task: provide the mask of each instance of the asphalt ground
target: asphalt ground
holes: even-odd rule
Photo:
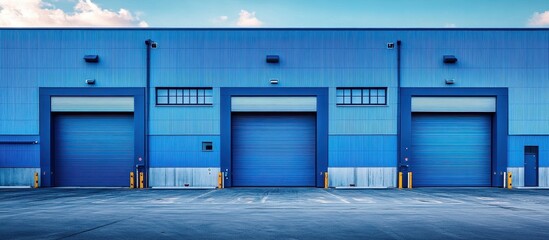
[[[420,188],[409,190],[344,190],[309,188],[237,188],[217,190],[191,190],[61,189],[52,188],[48,189],[0,189],[0,239],[529,239],[549,239],[549,190],[511,190],[495,188]]]

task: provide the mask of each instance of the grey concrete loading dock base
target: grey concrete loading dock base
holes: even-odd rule
[[[151,190],[107,189],[0,189],[0,238],[5,239],[549,239],[549,191],[537,190],[511,190],[491,188],[456,189],[438,188],[428,188],[408,190],[343,190],[307,188],[235,188],[219,190]]]

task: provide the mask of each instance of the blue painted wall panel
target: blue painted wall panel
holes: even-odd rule
[[[279,84],[275,87],[329,87],[352,86],[382,86],[393,87],[397,86],[395,69],[385,68],[360,69],[358,68],[328,68],[324,69],[314,68],[286,69],[273,66],[269,68],[221,68],[217,69],[203,68],[186,69],[184,68],[174,68],[158,70],[152,70],[153,82],[153,86],[180,85],[194,86],[207,85],[217,87],[273,87],[269,82],[270,79],[279,79]]]
[[[154,40],[165,42],[167,45],[182,48],[247,48],[252,45],[257,48],[306,49],[311,49],[318,48],[322,49],[333,48],[384,48],[385,40],[394,41],[394,32],[390,31],[374,31],[369,31],[311,30],[304,29],[299,31],[289,30],[283,30],[261,29],[256,30],[224,29],[211,30],[207,29],[200,29],[196,30],[183,31],[173,30],[160,30],[154,31],[155,35]],[[379,43],[380,41],[384,43],[380,47]],[[304,39],[310,40],[312,41],[304,41]]]
[[[340,136],[347,135],[392,135],[397,133],[396,124],[396,49],[386,49],[386,43],[402,39],[402,87],[431,87],[450,88],[473,87],[509,87],[509,135],[549,135],[549,99],[546,95],[549,85],[549,30],[382,30],[277,30],[269,29],[249,30],[227,29],[218,30],[136,29],[68,29],[42,30],[0,29],[0,44],[0,135],[38,134],[38,87],[88,87],[83,80],[92,78],[97,80],[95,87],[145,87],[145,39],[151,38],[159,43],[159,48],[152,50],[151,86],[214,87],[214,105],[210,107],[151,107],[151,135],[219,135],[219,87],[272,87],[268,81],[274,78],[281,80],[277,87],[329,87],[329,134]],[[334,102],[335,87],[388,86],[388,107],[337,107]],[[444,65],[441,60],[443,54],[454,54],[460,60],[454,65]],[[99,54],[100,62],[96,64],[85,63],[81,58],[86,54]],[[280,54],[281,64],[265,64],[266,54]],[[456,84],[450,86],[443,84],[446,78],[455,79]],[[510,166],[515,164],[516,154],[510,151]],[[510,149],[516,143],[509,139]],[[153,90],[150,101],[154,103]]]
[[[330,88],[329,97],[329,110],[330,114],[329,129],[329,134],[338,135],[345,134],[356,135],[379,134],[377,135],[397,134],[396,124],[397,126],[397,95],[398,90],[394,86],[387,89],[387,106],[336,106],[336,88]],[[372,87],[387,86],[380,83],[376,84],[363,84],[361,85],[354,85],[346,86],[344,87],[367,86]]]
[[[509,167],[524,167],[524,146],[539,146],[539,157],[538,159],[539,163],[539,167],[549,167],[549,136],[509,136],[509,151],[508,155],[509,163]]]
[[[296,68],[300,69],[307,68],[321,69],[330,68],[359,68],[363,69],[378,68],[389,68],[394,67],[395,50],[385,49],[383,42],[375,48],[356,48],[346,49],[336,48],[314,49],[307,48],[301,49],[273,48],[258,48],[251,46],[240,48],[186,49],[188,48],[175,48],[168,46],[154,50],[153,55],[156,60],[152,66],[155,69],[159,69],[184,68],[189,69],[212,68],[217,69],[221,68],[242,69],[259,68],[272,69],[273,65],[265,62],[266,55],[275,54],[280,56],[280,63],[276,64],[277,68],[291,69]],[[345,62],[340,60],[345,58]]]
[[[549,82],[544,80],[549,78],[549,31],[490,31],[463,30],[459,31],[404,31],[399,38],[403,40],[402,61],[402,87],[509,87],[509,134],[549,134],[549,124],[545,124],[541,119],[547,119],[549,98],[539,97],[534,92],[547,92],[549,88]],[[459,61],[455,64],[442,64],[442,57],[446,54],[454,54]],[[527,108],[538,110],[538,114],[522,114],[522,106],[534,105]],[[444,79],[455,79],[455,84],[451,86],[445,85]]]
[[[0,87],[16,88],[29,93],[12,101],[0,100],[0,104],[14,105],[37,100],[35,87],[83,87],[85,79],[93,78],[97,80],[96,87],[134,87],[145,86],[145,50],[143,41],[150,37],[159,43],[159,48],[152,51],[152,86],[198,86],[206,85],[214,87],[270,87],[268,80],[278,78],[282,87],[396,86],[396,50],[386,49],[386,43],[402,39],[402,81],[404,87],[446,87],[443,79],[450,78],[457,80],[453,87],[513,87],[517,91],[510,90],[510,134],[549,134],[549,126],[543,124],[544,116],[522,115],[518,106],[525,104],[521,100],[535,90],[521,89],[526,87],[549,88],[549,82],[543,80],[549,78],[549,31],[503,30],[302,30],[146,30],[119,29],[73,30],[0,30],[0,37],[11,40],[0,43],[0,78],[11,81],[0,81]],[[37,107],[19,105],[13,108],[2,107],[2,116],[16,116],[21,122],[0,118],[0,134],[37,134]],[[373,127],[344,128],[337,118],[346,119],[346,110],[340,111],[330,110],[331,134],[346,134],[354,131],[360,134],[395,134],[396,114],[364,114],[376,120],[371,124],[376,126],[382,122],[388,122],[376,131]],[[527,99],[526,104],[535,104],[540,113],[547,113],[548,98]],[[459,60],[456,65],[444,65],[441,60],[443,54],[455,54]],[[280,54],[282,61],[277,65],[265,64],[264,57],[268,54]],[[101,61],[97,64],[87,64],[82,59],[83,54],[99,54]],[[165,133],[160,127],[156,128],[153,123],[153,133]],[[210,130],[203,128],[195,131],[210,134]],[[350,119],[362,118],[360,111]],[[179,134],[185,131],[177,128],[174,133]],[[161,110],[158,119],[165,119]],[[211,125],[216,125],[216,119],[212,119]],[[32,109],[28,113],[19,109]]]
[[[220,166],[220,137],[217,135],[197,135],[165,136],[155,135],[149,137],[150,143],[150,167],[205,167]],[[208,141],[213,143],[213,151],[202,152],[202,141]]]
[[[28,143],[30,141],[39,141],[39,136],[34,136],[0,135],[0,168],[36,168],[40,166],[40,145]],[[16,144],[12,142],[19,142]]]
[[[527,86],[518,88],[509,88],[509,98],[510,102],[509,107],[509,121],[510,125],[509,134],[514,135],[545,134],[549,134],[549,97],[547,97],[549,92],[549,87],[545,87],[533,85],[534,86]],[[548,75],[543,79],[549,79],[549,75]]]
[[[544,30],[508,30],[504,29],[496,30],[490,30],[474,29],[476,30],[460,29],[449,30],[447,29],[418,31],[418,30],[411,29],[409,30],[395,31],[394,34],[399,36],[404,43],[410,42],[414,45],[407,44],[405,48],[422,48],[426,49],[441,48],[471,48],[486,49],[525,48],[546,48],[549,44],[547,41],[548,32]],[[420,39],[424,41],[417,41]]]
[[[443,45],[438,46],[444,46],[442,49],[435,46],[431,48],[419,48],[403,49],[402,61],[407,64],[402,66],[407,69],[423,69],[427,68],[450,69],[474,69],[474,68],[492,71],[496,69],[504,69],[508,68],[517,69],[522,69],[529,68],[533,69],[546,67],[546,62],[549,61],[549,56],[546,55],[543,48],[511,48],[507,47],[501,48],[489,48],[485,49],[477,48],[450,48]],[[445,64],[442,60],[444,55],[455,55],[458,59],[457,63],[453,64]],[[503,59],[508,61],[501,61]]]
[[[213,104],[210,106],[156,106],[155,90],[151,88],[151,98],[150,104],[151,108],[150,129],[150,134],[155,135],[194,135],[198,134],[205,135],[218,135],[220,132],[220,111],[219,88],[213,88]],[[168,85],[160,85],[158,86],[173,87],[207,87],[212,85],[184,85],[181,83],[178,84]]]
[[[329,167],[396,167],[397,161],[396,151],[397,149],[397,135],[329,135]]]

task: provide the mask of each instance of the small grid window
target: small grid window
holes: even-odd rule
[[[336,99],[337,105],[387,105],[387,88],[336,88]]]
[[[159,105],[213,105],[212,88],[156,88],[156,104]]]

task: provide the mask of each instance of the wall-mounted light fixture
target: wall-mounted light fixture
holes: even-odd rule
[[[97,55],[85,55],[83,59],[85,60],[85,62],[91,63],[95,63],[99,62],[99,56]]]
[[[86,84],[90,85],[94,85],[96,81],[95,79],[87,79],[85,80]]]
[[[455,82],[455,80],[453,79],[445,79],[445,84],[450,85],[454,84]]]
[[[270,85],[271,84],[275,85],[278,84],[279,80],[277,79],[271,79],[270,81]]]
[[[266,58],[266,62],[269,63],[279,63],[280,60],[278,55],[267,55]]]
[[[457,62],[459,60],[453,55],[444,55],[443,58],[443,62],[446,64],[453,64]]]

